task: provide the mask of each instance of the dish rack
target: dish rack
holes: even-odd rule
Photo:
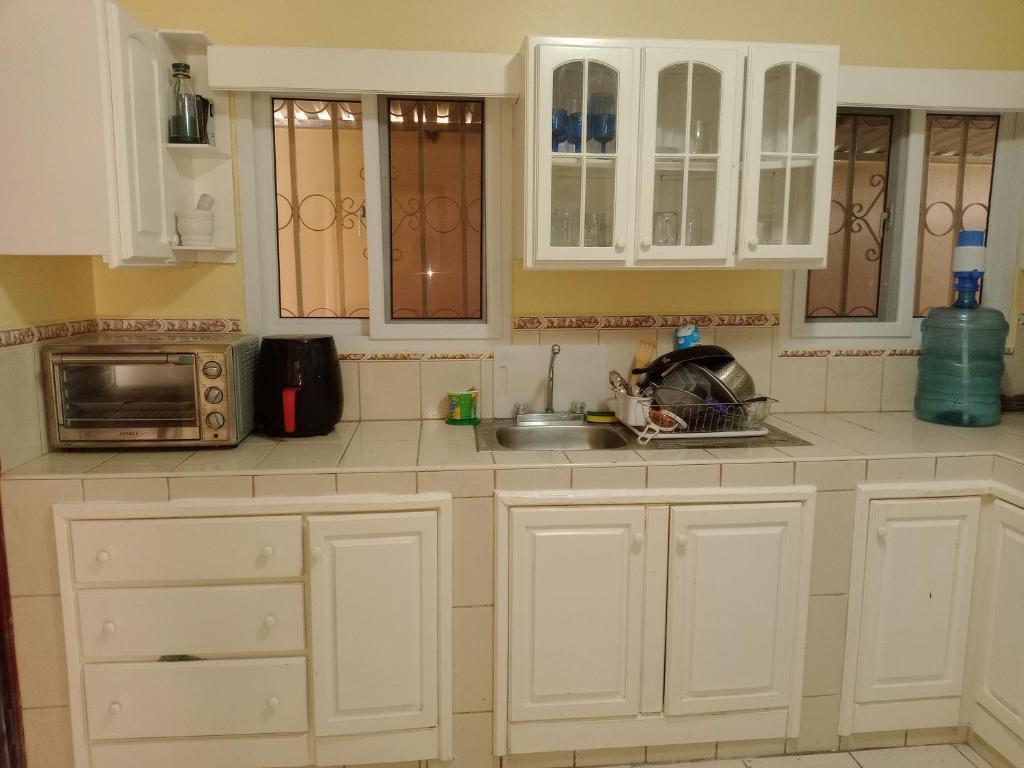
[[[654,435],[653,439],[674,439],[720,437],[749,437],[767,434],[769,430],[764,425],[773,401],[769,398],[759,398],[742,403],[710,403],[675,405],[671,406],[657,405],[657,409],[671,412],[685,421],[687,427],[671,432],[660,432]],[[615,415],[618,420],[638,435],[644,432],[650,422],[650,413],[653,403],[651,398],[637,397],[615,392]]]

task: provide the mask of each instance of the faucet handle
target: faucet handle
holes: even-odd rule
[[[580,415],[584,414],[585,410],[585,401],[572,401],[570,409],[572,414],[576,415]]]
[[[517,418],[522,414],[526,413],[527,409],[527,404],[522,401],[518,401],[513,404],[512,414],[513,418]]]

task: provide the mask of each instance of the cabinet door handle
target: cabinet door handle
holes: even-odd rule
[[[756,250],[760,243],[758,237],[755,236],[748,239],[748,248],[751,250]]]
[[[315,546],[311,549],[310,553],[313,559],[319,559],[323,554],[321,546]]]
[[[272,546],[267,545],[262,547],[260,552],[263,558],[268,558],[272,556],[274,552],[274,550]]]
[[[679,534],[677,537],[677,544],[680,549],[685,549],[688,542],[688,538],[686,534]]]
[[[886,538],[889,530],[887,525],[882,525],[878,527],[877,533],[879,538],[884,539]]]
[[[632,541],[634,545],[639,546],[643,544],[644,540],[644,534],[639,532],[633,534]]]
[[[106,562],[111,558],[108,552],[104,550],[100,550],[96,555],[97,562],[104,563]]]
[[[651,246],[651,240],[647,238],[643,238],[640,243],[641,249],[647,251]]]
[[[626,242],[625,238],[620,237],[615,244],[615,250],[620,252],[624,251],[626,246]]]
[[[122,707],[120,703],[116,701],[110,703],[108,710],[111,714],[117,714],[122,711]]]
[[[104,634],[111,635],[116,631],[116,626],[114,622],[110,621],[105,621],[102,626],[102,630]]]
[[[275,696],[270,696],[267,701],[267,707],[272,710],[274,710],[278,708],[280,704],[279,698]]]
[[[269,629],[275,627],[277,623],[276,617],[272,615],[267,615],[263,621],[263,626]]]

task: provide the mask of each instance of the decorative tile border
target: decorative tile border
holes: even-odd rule
[[[770,327],[779,325],[779,315],[749,313],[745,314],[648,315],[587,315],[565,316],[525,316],[513,317],[512,330],[625,329],[674,328],[680,325],[691,323],[701,327]]]
[[[357,362],[365,362],[454,361],[479,361],[493,358],[493,352],[399,352],[389,353],[359,352],[347,353],[343,352],[338,354],[339,361]]]
[[[0,348],[10,347],[100,332],[157,332],[214,333],[241,332],[240,320],[223,318],[209,319],[117,318],[100,318],[42,325],[16,329],[0,331]]]

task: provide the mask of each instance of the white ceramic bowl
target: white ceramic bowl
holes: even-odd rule
[[[177,228],[182,246],[211,246],[213,241],[214,225],[214,211],[191,209],[189,210],[181,210],[176,212]]]

